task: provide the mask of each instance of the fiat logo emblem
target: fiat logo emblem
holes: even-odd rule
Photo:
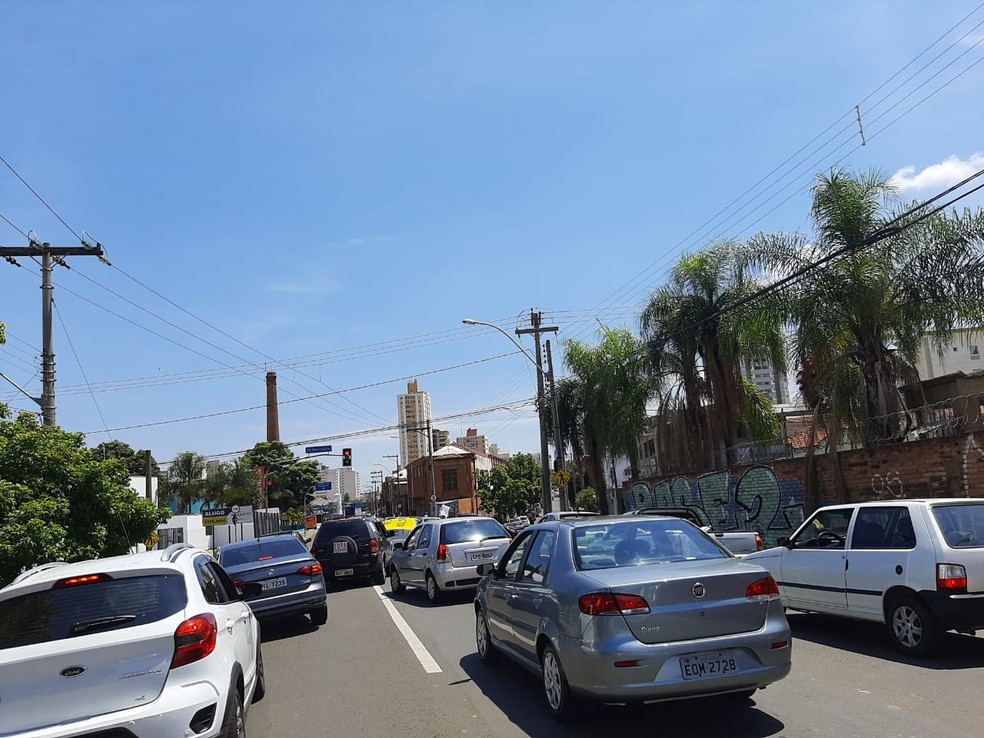
[[[695,598],[700,598],[704,597],[705,593],[705,588],[703,584],[697,581],[692,587],[692,593]]]
[[[60,672],[60,675],[64,677],[76,677],[81,675],[86,672],[86,667],[79,665],[75,665],[77,666],[72,666],[65,669]]]

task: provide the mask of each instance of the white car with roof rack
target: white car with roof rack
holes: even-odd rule
[[[258,625],[241,591],[208,553],[183,543],[166,549],[75,563],[48,563],[24,572],[0,592],[0,733],[21,738],[63,738],[86,736],[149,738],[244,736],[247,706],[264,696],[265,686]],[[256,585],[241,588],[252,592]]]

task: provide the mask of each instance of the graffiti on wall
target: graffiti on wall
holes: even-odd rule
[[[970,433],[967,437],[964,447],[962,457],[962,479],[964,496],[971,497],[971,475],[968,468],[969,463],[975,459],[979,461],[984,460],[984,450],[977,442],[974,433]]]
[[[884,499],[892,497],[896,498],[900,498],[904,497],[904,485],[897,471],[891,470],[884,475],[877,473],[873,474],[871,480],[871,487],[876,499]]]
[[[791,534],[804,520],[804,492],[796,479],[778,479],[772,468],[765,466],[750,466],[738,476],[732,476],[728,470],[701,475],[693,482],[683,475],[651,485],[638,481],[626,495],[626,509],[638,509],[644,507],[688,507],[694,509],[703,522],[721,531],[738,530],[759,531],[768,547],[776,545],[777,539]]]

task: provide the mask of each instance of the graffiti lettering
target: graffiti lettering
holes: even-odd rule
[[[888,495],[896,498],[900,498],[904,496],[904,486],[897,472],[893,470],[887,473],[884,477],[878,473],[873,474],[871,481],[871,486],[873,491],[878,499],[882,499]]]
[[[746,530],[759,532],[768,546],[775,545],[778,537],[790,535],[804,520],[804,493],[795,479],[779,480],[769,466],[752,466],[744,471],[740,478],[733,479],[727,470],[699,476],[695,483],[681,476],[659,482],[651,487],[644,482],[636,482],[626,497],[627,509],[634,509],[645,506],[668,507],[686,506],[692,508],[704,522],[722,531]]]

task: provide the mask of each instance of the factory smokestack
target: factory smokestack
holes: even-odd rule
[[[267,372],[266,377],[267,428],[267,442],[280,442],[277,388],[277,376],[275,372]]]

